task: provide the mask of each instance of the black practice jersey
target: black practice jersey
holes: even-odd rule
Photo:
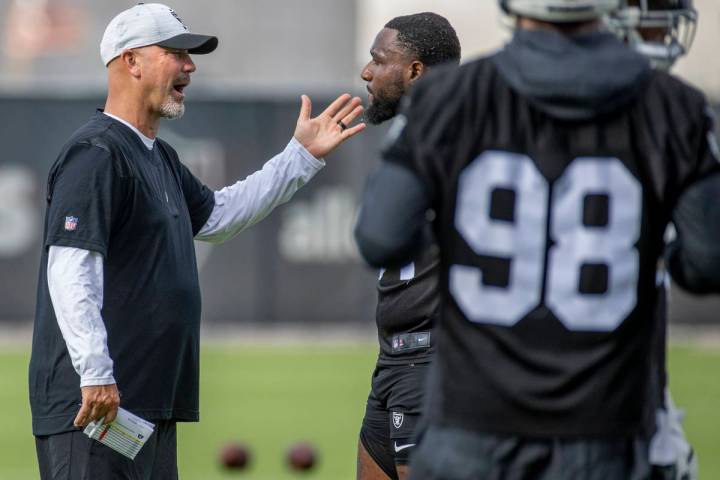
[[[68,141],[49,173],[44,239],[38,287],[38,298],[29,375],[34,435],[49,435],[74,430],[72,423],[81,402],[80,379],[74,369],[56,319],[47,284],[48,249],[52,246],[71,247],[98,252],[103,256],[104,274],[102,316],[106,329],[109,353],[114,362],[114,376],[121,394],[121,406],[150,420],[198,421],[199,337],[201,301],[193,238],[206,222],[214,207],[214,195],[179,161],[177,153],[166,143],[157,138],[153,150],[148,150],[135,133],[125,125],[99,112]]]
[[[663,247],[663,234],[677,200],[687,186],[719,168],[710,137],[712,126],[702,94],[663,72],[652,72],[641,89],[622,106],[593,119],[561,120],[548,114],[510,87],[491,58],[484,58],[454,70],[436,70],[414,87],[406,113],[396,119],[396,137],[384,153],[385,160],[411,168],[427,187],[436,216],[434,228],[441,254],[441,328],[436,330],[438,375],[432,390],[441,396],[432,403],[431,422],[496,433],[551,436],[624,436],[642,432],[654,422],[652,344],[661,321],[654,314],[656,264]]]
[[[378,284],[378,301],[376,316],[380,349],[378,364],[387,365],[428,362],[433,351],[434,340],[432,330],[439,311],[438,273],[439,263],[437,248],[433,246],[427,250],[414,261],[401,268],[381,269]]]

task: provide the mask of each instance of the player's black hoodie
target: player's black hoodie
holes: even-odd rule
[[[650,78],[651,68],[647,59],[624,45],[610,32],[598,32],[569,36],[545,29],[539,30],[518,30],[509,44],[492,58],[500,73],[514,90],[530,100],[538,108],[557,118],[575,120],[592,118],[600,114],[615,110],[634,98],[636,94]]]

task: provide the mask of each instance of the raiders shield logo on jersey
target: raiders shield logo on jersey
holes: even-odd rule
[[[397,429],[398,429],[402,426],[404,419],[404,414],[399,412],[393,412],[392,417],[393,422],[393,426]]]

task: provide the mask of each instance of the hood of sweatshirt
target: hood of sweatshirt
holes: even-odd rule
[[[526,97],[538,108],[557,118],[569,120],[589,119],[601,114],[612,112],[633,100],[649,79],[652,71],[650,61],[624,44],[611,33],[601,31],[570,36],[550,30],[529,30],[517,29],[511,41],[492,58],[501,74],[515,91]]]

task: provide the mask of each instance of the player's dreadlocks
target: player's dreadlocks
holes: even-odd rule
[[[424,65],[429,66],[451,61],[459,65],[461,53],[461,46],[455,30],[444,17],[430,12],[425,12],[397,17],[386,23],[385,28],[397,30],[398,34],[397,39],[398,43],[419,59]]]

